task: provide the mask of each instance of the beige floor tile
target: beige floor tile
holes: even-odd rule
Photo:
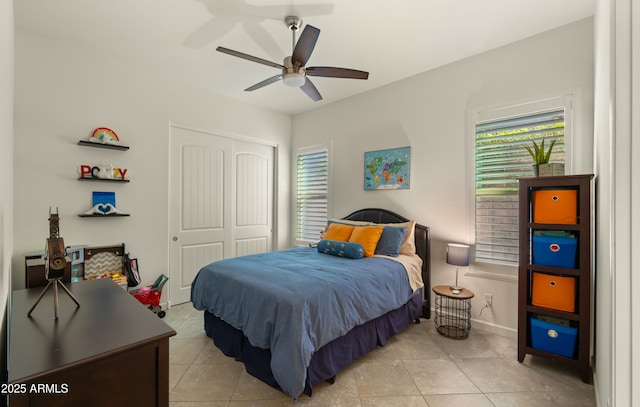
[[[241,367],[237,366],[221,364],[202,365],[192,364],[171,392],[169,397],[170,401],[226,401],[230,400],[241,372]]]
[[[565,392],[530,392],[508,393],[490,393],[486,395],[496,407],[546,407],[550,406],[567,407],[596,407],[595,399],[589,395],[567,391]]]
[[[182,378],[184,374],[188,369],[190,365],[188,364],[169,364],[169,390],[170,392],[174,389],[176,385]]]
[[[422,395],[434,394],[481,393],[477,387],[458,367],[454,362],[449,359],[436,359],[434,360],[407,360],[403,361],[412,379],[420,391]]]
[[[415,395],[420,395],[420,393],[403,364],[400,360],[370,360],[354,368],[353,372],[358,392],[361,397],[388,396]]]
[[[169,352],[170,356],[170,363],[175,364],[189,364],[193,363],[204,347],[207,341],[207,338],[188,339],[184,339],[173,337],[170,340]]]
[[[285,399],[290,400],[292,398],[283,392],[268,385],[247,373],[243,366],[239,362],[235,362],[240,366],[242,370],[232,396],[231,400],[280,400]]]
[[[474,358],[454,359],[454,361],[460,368],[478,387],[484,393],[507,392],[538,392],[570,390],[569,386],[563,384],[550,375],[542,372],[524,364],[520,364],[515,358],[508,358],[501,357],[497,358]]]
[[[406,331],[390,339],[389,343],[356,361],[339,373],[334,384],[320,383],[313,388],[313,398],[302,394],[295,405],[291,398],[279,390],[270,387],[247,374],[242,364],[222,354],[204,334],[202,312],[195,310],[190,303],[172,307],[163,319],[179,333],[170,340],[170,407],[278,407],[282,406],[327,407],[392,407],[401,406],[412,407],[557,406],[595,406],[593,386],[583,383],[575,370],[544,358],[527,356],[523,364],[517,363],[517,345],[516,340],[473,329],[468,339],[454,340],[438,334],[433,325],[433,319],[410,325]]]
[[[546,358],[527,355],[524,360],[523,365],[528,367],[544,376],[548,377],[572,390],[583,392],[589,394],[593,392],[593,385],[585,383],[581,380],[580,374],[578,369],[570,366],[556,363]]]
[[[364,407],[430,407],[425,401],[423,397],[419,396],[392,396],[390,397],[373,397],[369,398],[365,397],[361,399],[361,406]]]
[[[212,340],[206,337],[205,343],[202,349],[193,362],[195,364],[241,364],[232,357],[226,356],[220,349],[216,347]]]
[[[424,397],[429,407],[494,407],[490,400],[484,394],[450,394],[448,395],[425,395]]]
[[[175,328],[177,333],[176,338],[184,339],[187,338],[201,338],[206,337],[204,327],[203,316],[190,316],[184,319],[180,324],[178,329]]]
[[[315,405],[319,403],[324,406],[343,406],[359,405],[359,395],[352,369],[347,368],[338,374],[334,383],[322,382],[314,386],[311,399],[307,395],[303,395],[299,398],[298,403],[307,406]]]
[[[504,356],[505,351],[505,347],[508,349],[504,342],[496,345],[493,341],[493,335],[487,335],[479,331],[472,330],[467,339],[454,339],[446,337],[438,333],[434,328],[428,331],[429,335],[438,346],[451,358],[468,358],[495,357]],[[513,356],[516,356],[515,347]]]
[[[392,338],[386,347],[392,348],[394,358],[403,360],[412,359],[418,360],[427,359],[441,359],[447,356],[440,346],[427,334],[428,327],[425,326],[429,324],[424,322],[420,324],[411,324],[409,328],[403,333]]]

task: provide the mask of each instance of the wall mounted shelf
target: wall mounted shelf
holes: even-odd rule
[[[98,143],[82,140],[78,141],[78,145],[91,147],[109,149],[125,151],[129,149],[129,147],[128,146],[120,145],[108,144]]]
[[[98,212],[96,213],[86,213],[78,214],[79,217],[86,218],[102,218],[125,217],[131,216],[129,214],[115,210],[119,213],[113,213],[105,214],[100,211],[100,205],[112,205],[112,209],[115,209],[115,192],[94,192],[94,197],[93,202],[94,206],[90,212]],[[88,166],[81,166],[81,175],[78,179],[80,181],[87,181],[119,183],[127,183],[131,181],[129,179],[117,178],[86,177],[82,175],[90,175],[85,169],[90,167]],[[104,143],[100,143],[84,140],[78,141],[78,145],[82,146],[125,151],[129,149],[129,147],[124,145]],[[112,197],[101,197],[108,200],[106,201],[96,200],[96,194],[109,195]],[[100,128],[95,131],[102,130],[111,132],[111,130],[104,128]],[[126,169],[124,172],[119,172],[123,177],[126,172]],[[100,167],[100,171],[104,171],[105,167]],[[92,167],[90,173],[97,167]],[[94,210],[98,207],[98,211]]]
[[[80,181],[89,181],[108,182],[122,182],[126,183],[131,181],[128,179],[121,179],[115,178],[111,179],[99,178],[88,178],[78,177],[79,182]]]
[[[100,218],[119,217],[127,217],[131,215],[129,214],[111,214],[107,215],[97,214],[80,214],[77,216],[82,217],[87,217]]]

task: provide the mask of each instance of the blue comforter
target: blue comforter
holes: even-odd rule
[[[252,345],[272,351],[271,369],[282,390],[295,399],[304,391],[307,368],[315,351],[353,328],[399,307],[408,301],[412,293],[404,266],[390,259],[373,257],[354,260],[322,254],[311,248],[296,248],[291,250],[253,255],[218,261],[202,268],[192,283],[191,298],[194,307],[199,310],[207,310],[243,332]]]

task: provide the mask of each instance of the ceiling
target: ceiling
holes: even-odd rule
[[[273,0],[15,0],[15,27],[130,61],[185,83],[275,111],[293,115],[412,76],[416,74],[594,15],[595,0]],[[304,22],[319,28],[321,32],[308,66],[333,66],[364,70],[370,73],[368,81],[359,80],[313,77],[313,82],[323,96],[323,101],[313,102],[301,91],[278,82],[252,92],[243,92],[246,88],[278,73],[278,69],[248,61],[214,51],[218,45],[281,64],[285,56],[291,55],[292,45],[291,33],[283,21],[286,15],[299,15]]]

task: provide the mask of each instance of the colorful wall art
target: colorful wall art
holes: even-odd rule
[[[364,190],[409,189],[410,183],[410,171],[411,147],[403,147],[394,149],[365,152],[364,161]]]
[[[112,130],[108,128],[104,127],[99,127],[94,130],[91,137],[89,141],[98,143],[118,145],[120,142],[119,138],[116,133]]]

